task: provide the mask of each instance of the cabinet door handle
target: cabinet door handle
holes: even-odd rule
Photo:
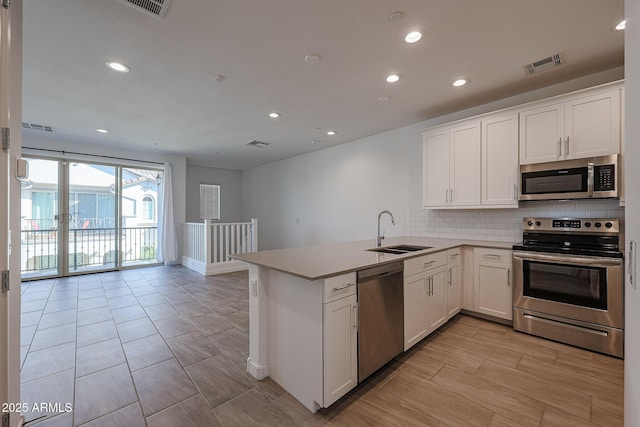
[[[567,136],[565,143],[565,155],[569,155],[569,142],[570,138]]]
[[[423,264],[423,268],[425,268],[425,269],[432,265],[432,264],[436,262],[436,260],[433,260],[426,262]]]
[[[448,205],[449,201],[449,191],[447,188],[446,193],[446,202]]]
[[[511,285],[511,274],[510,269],[507,269],[507,286],[510,287]]]
[[[358,329],[358,324],[359,323],[358,318],[358,308],[357,304],[354,304],[353,309],[354,317],[353,326],[357,333]]]
[[[513,198],[515,200],[519,199],[518,198],[518,195],[517,184],[514,184],[513,189],[514,189]]]
[[[635,290],[637,286],[636,281],[636,273],[635,269],[636,263],[635,259],[636,255],[636,242],[631,240],[629,244],[628,261],[628,266],[629,282]]]
[[[484,254],[483,256],[486,258],[498,259],[501,258],[501,255],[493,254]]]
[[[562,139],[560,136],[559,140],[558,151],[558,157],[561,157],[562,155]]]
[[[332,289],[333,292],[335,292],[346,289],[350,287],[356,285],[353,283],[349,283],[342,286],[334,287]]]
[[[453,188],[450,188],[450,200],[452,204],[454,200],[453,189]]]
[[[452,268],[450,268],[449,271],[449,286],[452,286]]]
[[[430,294],[432,297],[433,293],[433,276],[431,276],[430,281]]]

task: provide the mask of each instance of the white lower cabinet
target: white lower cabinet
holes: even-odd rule
[[[474,311],[481,313],[508,320],[512,320],[512,254],[510,250],[479,248],[474,248]]]
[[[404,343],[405,351],[434,331],[460,311],[461,296],[459,283],[460,261],[460,249],[454,249],[405,261],[404,298]],[[454,260],[450,265],[446,260]]]
[[[461,280],[461,252],[460,248],[447,250],[447,265],[446,276],[445,278],[447,282],[446,293],[446,306],[447,320],[451,319],[455,315],[460,312],[462,296],[460,278]]]
[[[441,266],[428,271],[430,280],[430,288],[428,285],[427,296],[427,310],[426,314],[427,320],[427,334],[431,333],[444,324],[447,320],[446,300],[447,296],[446,270],[446,266]]]
[[[355,294],[329,303],[324,304],[324,406],[327,407],[333,403],[357,385],[357,298]]]
[[[429,275],[426,271],[404,279],[404,349],[407,350],[422,339],[428,335],[427,315],[427,292],[429,285]]]

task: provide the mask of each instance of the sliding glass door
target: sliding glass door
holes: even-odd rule
[[[63,160],[28,158],[31,178],[23,183],[22,198],[22,279],[62,276],[98,271],[114,270],[126,266],[155,263],[157,245],[158,189],[162,176],[161,170],[137,169],[113,165]]]
[[[59,208],[60,204],[59,197],[60,166],[58,160],[34,159],[29,159],[30,178],[22,182],[21,199],[21,265],[22,275],[36,277],[58,275],[60,267],[59,228],[60,215]]]
[[[119,241],[117,220],[118,216],[117,197],[118,167],[76,162],[69,162],[68,167],[68,184],[66,194],[68,198],[68,231],[65,252],[69,255],[64,259],[69,261],[66,270],[70,273],[77,273],[95,270],[105,270],[114,269],[118,266],[119,250]]]

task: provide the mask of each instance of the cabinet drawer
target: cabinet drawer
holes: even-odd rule
[[[510,250],[499,249],[483,248],[474,248],[474,262],[496,262],[510,264],[512,263],[512,251]]]
[[[461,249],[459,248],[454,248],[456,249],[451,249],[446,251],[447,261],[447,263],[451,264],[452,263],[461,262]]]
[[[406,260],[404,261],[404,277],[408,277],[426,270],[440,266],[445,265],[447,261],[447,251],[443,251]]]
[[[324,294],[323,301],[326,303],[348,296],[356,294],[357,290],[356,283],[356,274],[354,271],[353,273],[349,273],[324,279]]]

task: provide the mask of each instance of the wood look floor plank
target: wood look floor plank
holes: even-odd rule
[[[617,403],[608,402],[597,398],[593,398],[592,405],[592,417],[591,419],[592,423],[603,426],[612,427],[622,427],[624,424],[624,411],[622,401]]]
[[[482,329],[474,337],[475,339],[482,340],[504,349],[511,350],[515,350],[523,354],[531,356],[535,358],[539,358],[553,361],[557,359],[558,352],[555,350],[545,346],[541,346],[539,342],[532,342],[522,339],[519,336],[512,333],[502,333],[491,330]]]
[[[510,389],[478,376],[468,374],[455,368],[445,366],[433,377],[432,381],[446,389],[470,400],[478,402],[487,408],[509,419],[514,423],[523,426],[539,426],[545,407],[543,403],[519,393],[515,393]]]
[[[578,371],[571,370],[566,367],[553,362],[539,360],[535,360],[528,356],[524,356],[518,365],[517,369],[531,374],[551,382],[556,382],[575,389],[580,390],[589,395],[595,397],[611,402],[619,402],[624,400],[623,388],[611,382],[595,377],[584,374]]]
[[[591,397],[585,393],[561,385],[556,381],[548,381],[534,374],[530,374],[521,370],[510,368],[495,362],[487,360],[482,365],[476,373],[476,375],[511,389],[516,393],[520,393],[533,399],[543,402],[549,406],[553,406],[572,414],[579,418],[586,420],[590,420]]]
[[[447,425],[456,426],[462,425],[471,426],[487,426],[492,418],[494,413],[477,402],[469,400],[432,382],[416,376],[410,371],[404,370],[394,377],[384,385],[383,389],[391,393]]]
[[[445,366],[445,362],[432,357],[423,351],[416,351],[410,355],[407,359],[402,362],[402,368],[406,369],[426,379],[430,379],[440,371]]]
[[[548,406],[545,410],[541,424],[541,427],[592,427],[597,425],[586,420],[573,416],[573,415],[554,407]]]
[[[463,322],[459,322],[459,321],[446,326],[444,331],[441,333],[453,334],[462,336],[467,337],[472,337],[476,335],[481,329],[476,325],[470,324]]]
[[[478,328],[484,330],[490,330],[496,332],[506,333],[506,332],[511,330],[511,327],[506,325],[489,321],[475,317],[471,316],[463,315],[458,315],[455,321],[462,324]]]
[[[346,427],[355,426],[413,426],[417,427],[420,426],[443,427],[447,425],[393,394],[376,389],[359,399],[350,401],[339,414],[336,415],[325,425],[330,426],[342,426]]]
[[[490,360],[503,365],[515,368],[522,357],[522,353],[512,350],[506,349],[488,342],[478,339],[446,334],[443,334],[433,339],[434,343],[439,343],[463,350],[481,358]]]
[[[447,364],[447,365],[455,367],[469,373],[475,373],[482,363],[483,363],[484,359],[466,351],[437,342],[430,342],[419,350],[434,359],[439,360]]]

